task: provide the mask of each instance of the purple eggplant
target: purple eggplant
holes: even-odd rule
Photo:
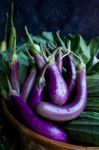
[[[41,71],[43,70],[46,63],[43,56],[39,54],[34,53],[34,57],[38,68],[39,72],[43,72]]]
[[[48,68],[48,75],[49,73],[48,82],[48,90],[50,98],[52,102],[53,103],[58,105],[62,105],[65,104],[66,100],[67,102],[68,96],[68,88],[66,84],[64,79],[63,78],[61,73],[58,68],[56,64],[54,63],[55,64],[50,64]]]
[[[16,58],[15,60],[13,55],[13,59],[10,66],[10,79],[12,87],[15,91],[16,89],[19,94],[20,92],[20,87],[19,74],[19,63]]]
[[[28,32],[27,29],[28,28],[25,28],[26,32],[27,35],[33,49],[34,54],[37,54],[37,56],[39,56],[44,59],[44,63],[46,63],[47,60],[49,63],[48,71],[49,75],[49,82],[48,87],[50,92],[49,94],[51,99],[54,104],[62,105],[67,101],[68,95],[68,89],[66,84],[64,80],[60,71],[59,71],[55,61],[55,56],[57,51],[59,51],[59,47],[56,51],[54,51],[52,55],[47,58],[46,57],[43,50],[40,50],[42,51],[37,53],[37,51],[34,47],[33,45],[34,45],[33,41],[32,41],[31,37]],[[42,52],[44,56],[44,57],[41,55],[38,54],[41,53]],[[44,65],[42,68],[43,70]]]
[[[20,92],[20,84],[19,73],[20,69],[19,64],[18,57],[16,53],[16,36],[14,40],[13,38],[13,52],[10,66],[10,79],[11,85],[13,89],[14,90],[16,90],[19,94]]]
[[[51,120],[58,121],[68,121],[75,118],[79,116],[84,109],[86,105],[87,99],[87,93],[86,76],[86,70],[84,66],[83,67],[83,68],[77,72],[77,81],[76,85],[77,89],[75,98],[74,99],[71,103],[63,106],[58,106],[51,104],[47,102],[40,102],[37,106],[37,110],[38,114],[39,114],[44,117]]]
[[[21,97],[25,100],[23,101],[27,101],[27,99],[33,86],[36,76],[36,68],[35,69],[34,67],[28,76],[22,88],[21,95]]]
[[[47,65],[46,65],[43,70],[41,74],[39,75],[34,84],[31,91],[28,99],[28,103],[31,108],[34,109],[34,108],[38,103],[42,101],[43,97],[43,91],[45,84],[45,80],[44,75],[47,68]]]
[[[63,63],[64,61],[64,67],[66,68],[67,72],[65,77],[63,77],[67,80],[66,81],[68,88],[68,101],[70,99],[74,89],[76,82],[76,67],[74,61],[74,59],[72,53],[70,53],[64,58]]]
[[[46,63],[46,60],[45,62],[43,55],[42,57],[42,53],[39,45],[34,43],[27,29],[27,27],[25,27],[26,34],[28,38],[29,42],[30,43],[32,52],[36,62],[38,68],[41,73]]]
[[[12,6],[11,19],[11,28],[9,42],[9,49],[10,47],[13,51],[11,62],[10,67],[10,80],[12,88],[18,92],[19,94],[20,92],[20,82],[19,75],[19,71],[20,67],[19,69],[19,63],[18,58],[16,52],[16,29],[13,22],[13,4],[12,2]]]
[[[58,141],[65,142],[67,141],[67,134],[62,130],[49,122],[42,119],[38,116],[37,115],[35,112],[33,112],[27,104],[28,103],[25,103],[23,99],[19,96],[14,93],[12,93],[11,96],[11,100],[13,104],[16,108],[16,109],[20,115],[22,119],[23,119],[25,123],[29,128],[35,132],[37,132],[37,133],[50,138]]]

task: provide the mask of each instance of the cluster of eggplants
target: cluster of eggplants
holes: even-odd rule
[[[84,64],[85,63],[80,62],[80,65],[78,70],[77,71],[73,55],[71,52],[65,57],[62,60],[63,53],[60,47],[47,57],[42,51],[40,46],[38,44],[34,43],[26,27],[25,28],[26,34],[28,38],[30,45],[31,54],[35,61],[35,65],[30,72],[27,77],[22,87],[21,88],[20,81],[20,65],[18,59],[18,57],[16,51],[16,30],[13,21],[13,6],[12,4],[11,26],[10,39],[9,46],[13,51],[9,67],[10,99],[11,101],[22,118],[29,128],[38,133],[42,135],[58,141],[67,142],[68,138],[68,136],[66,132],[65,132],[57,126],[56,127],[55,122],[50,122],[53,121],[62,121],[60,122],[68,121],[75,118],[79,116],[80,114],[84,109],[86,105],[87,97],[86,74],[86,68]],[[48,98],[44,97],[44,90],[46,86],[47,88],[47,92]],[[66,72],[63,76],[63,66],[66,70]],[[5,35],[5,41],[6,39],[6,33]],[[72,94],[75,93],[75,95]]]
[[[56,121],[61,122],[63,122],[71,120],[79,116],[84,109],[86,105],[87,99],[87,95],[86,74],[86,68],[85,64],[81,61],[78,69],[77,71],[74,59],[74,58],[72,53],[69,53],[62,61],[62,53],[59,47],[56,52],[53,52],[48,58],[47,60],[40,50],[40,46],[34,43],[33,42],[27,30],[27,28],[24,29],[26,29],[26,33],[31,46],[31,52],[32,57],[34,57],[36,64],[35,69],[34,67],[28,76],[22,88],[20,88],[19,78],[19,74],[18,73],[20,68],[16,67],[18,62],[14,66],[13,72],[11,72],[11,78],[13,75],[14,81],[10,80],[13,91],[12,89],[10,93],[10,98],[13,104],[16,108],[19,113],[24,120],[28,127],[34,131],[40,134],[48,137],[52,139],[64,142],[66,142],[68,139],[67,133],[66,133],[61,129],[55,125]],[[44,87],[47,86],[47,91],[49,98],[49,99],[44,98]],[[65,73],[63,77],[62,70],[63,66],[66,70],[66,75]],[[55,122],[51,123],[51,121],[55,121]],[[72,94],[75,92],[75,95]],[[11,64],[12,68],[13,64]],[[47,76],[46,78],[46,74],[47,72]],[[39,116],[41,115],[42,117]]]

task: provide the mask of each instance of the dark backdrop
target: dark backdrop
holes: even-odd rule
[[[30,32],[34,34],[40,33],[43,31],[51,31],[56,32],[54,31],[60,30],[62,35],[64,35],[68,33],[77,34],[81,34],[86,38],[90,38],[96,35],[99,35],[99,24],[98,26],[99,20],[99,0],[14,0],[14,7],[15,5],[14,14],[14,21],[17,29],[18,39],[24,34],[24,25],[27,25]],[[6,11],[10,12],[11,6],[11,0],[0,0],[0,39],[2,38],[3,34],[5,19],[5,15]]]

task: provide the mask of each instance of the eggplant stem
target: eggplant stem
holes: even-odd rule
[[[44,68],[42,73],[41,74],[41,78],[44,77],[45,73],[46,70],[49,64],[50,63],[47,63]]]
[[[68,46],[68,47],[67,51],[69,51],[60,58],[62,59],[71,53],[71,41],[69,39]]]
[[[58,51],[62,49],[62,47],[58,47],[48,58],[49,58],[49,62],[51,63],[55,62],[55,56]]]
[[[68,52],[61,57],[61,59],[62,59],[71,53],[69,50]]]
[[[45,85],[45,77],[44,79],[45,72],[49,64],[50,63],[47,63],[44,68],[39,78],[38,79],[38,84],[39,88],[40,88]]]
[[[56,33],[57,36],[59,41],[61,44],[64,50],[67,51],[67,49],[63,41],[60,37],[59,33],[60,33],[59,29]]]
[[[71,41],[69,39],[68,44],[68,51],[71,51]]]
[[[45,45],[45,49],[48,54],[48,55],[52,55],[51,54],[46,46]]]
[[[26,34],[27,35],[29,40],[32,46],[34,43],[28,31],[27,26],[25,26],[25,30]]]
[[[58,47],[52,54],[51,56],[54,57],[59,50],[62,50],[62,47]]]
[[[16,37],[14,37],[13,42],[13,52],[12,61],[16,60],[17,59],[16,50]]]
[[[25,48],[26,52],[31,60],[32,61],[34,61],[34,57],[30,54],[28,50]]]
[[[47,63],[48,61],[48,59],[46,55],[43,50],[43,46],[44,45],[40,44],[40,47],[44,58]]]
[[[80,56],[76,54],[72,51],[71,53],[77,58],[78,58],[79,61],[81,66],[79,67],[80,69],[82,65],[82,67],[85,67],[84,61],[83,60]]]
[[[33,49],[33,52],[37,54],[38,54],[34,47],[34,43],[28,31],[27,26],[25,26],[25,31],[31,45]]]

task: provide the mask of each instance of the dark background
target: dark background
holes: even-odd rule
[[[28,28],[31,33],[36,34],[40,33],[43,31],[51,31],[56,32],[54,31],[60,30],[61,31],[61,35],[64,35],[68,33],[77,34],[82,34],[84,38],[90,39],[90,38],[94,36],[99,35],[99,0],[14,0],[14,7],[15,5],[14,12],[14,21],[17,29],[18,39],[20,39],[20,37],[24,35],[24,25],[27,25]],[[8,11],[10,14],[11,6],[11,0],[0,0],[0,41],[3,36],[4,25],[5,21],[5,13]]]

